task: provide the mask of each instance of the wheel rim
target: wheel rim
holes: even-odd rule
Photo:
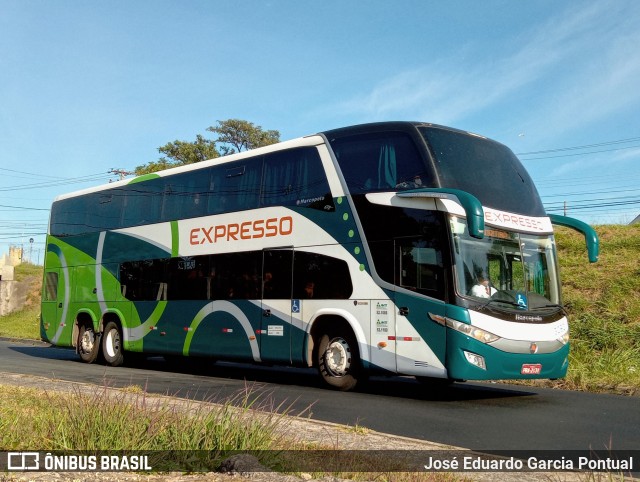
[[[95,341],[95,335],[93,331],[86,328],[82,336],[81,343],[81,348],[84,353],[89,353],[93,350]]]
[[[106,342],[105,347],[107,354],[110,358],[115,358],[120,349],[120,339],[119,334],[117,330],[110,330],[106,336]]]
[[[347,342],[341,338],[337,338],[329,344],[325,353],[326,366],[331,375],[336,376],[343,376],[347,374],[351,364],[351,351]]]

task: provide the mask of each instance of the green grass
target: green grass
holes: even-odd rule
[[[320,446],[309,447],[288,430],[287,406],[274,407],[268,397],[257,397],[248,390],[218,404],[184,401],[177,404],[165,398],[151,398],[141,387],[133,386],[118,391],[100,387],[90,395],[76,388],[69,393],[0,385],[0,404],[3,408],[3,415],[0,419],[0,447],[9,451],[43,451],[95,453],[114,451],[131,451],[137,455],[147,455],[154,472],[179,470],[197,472],[214,471],[231,452],[253,453],[265,467],[276,470],[296,467],[302,450],[311,449],[303,457],[323,457],[312,461],[322,466],[332,447]],[[377,465],[389,468],[389,462],[373,460],[365,455],[335,451],[344,470],[331,475],[357,480],[370,480],[402,482],[461,482],[469,479],[459,474],[435,473],[375,472]],[[321,478],[329,474],[319,472],[314,474]]]
[[[566,378],[553,384],[566,388],[594,391],[610,391],[633,394],[640,394],[640,224],[628,226],[617,225],[595,226],[600,238],[601,252],[599,263],[588,264],[583,236],[566,229],[559,229],[556,234],[563,286],[563,300],[569,307],[571,345],[569,372]]]
[[[149,399],[146,393],[117,392],[104,387],[89,395],[76,388],[72,393],[44,392],[31,388],[0,386],[0,404],[3,408],[3,415],[0,419],[0,446],[5,450],[82,451],[134,451],[139,454],[147,452],[154,470],[173,470],[175,462],[192,470],[214,470],[228,451],[257,451],[268,459],[261,462],[270,465],[277,464],[277,449],[282,446],[281,430],[285,415],[272,412],[258,415],[251,410],[254,406],[247,393],[218,405],[202,404],[187,402],[187,406],[178,406],[163,399]],[[171,461],[165,460],[166,456],[153,451],[172,451]]]
[[[39,322],[40,306],[31,305],[20,311],[15,311],[4,316],[0,316],[0,336],[3,337],[27,339],[40,339]]]
[[[40,299],[43,271],[43,267],[27,263],[19,264],[15,269],[15,277],[16,281],[25,282],[30,285],[25,305],[22,310],[15,311],[0,317],[0,336],[12,338],[31,339],[40,339],[39,323],[40,307]]]
[[[42,281],[43,271],[43,267],[39,265],[35,265],[30,263],[23,263],[15,267],[15,277],[16,281],[23,281],[28,278],[34,277]]]

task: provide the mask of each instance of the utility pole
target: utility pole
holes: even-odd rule
[[[135,172],[130,172],[123,169],[117,168],[112,168],[107,172],[110,174],[115,174],[119,176],[118,178],[119,180],[123,180],[126,176],[135,174],[133,173]]]
[[[567,216],[567,202],[565,199],[564,204],[564,216]]]

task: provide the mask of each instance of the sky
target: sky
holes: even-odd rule
[[[281,133],[281,141],[352,124],[390,120],[428,121],[478,133],[506,144],[517,154],[535,181],[548,213],[566,214],[593,224],[628,223],[640,214],[640,3],[634,0],[572,2],[552,0],[459,0],[452,2],[429,0],[135,0],[0,0],[0,257],[11,245],[25,248],[25,259],[42,264],[50,204],[56,195],[116,180],[110,169],[130,170],[159,158],[158,147],[174,140],[192,141],[220,119],[239,118]]]

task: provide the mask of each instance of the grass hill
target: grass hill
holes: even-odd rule
[[[580,234],[564,228],[557,230],[556,234],[563,287],[563,300],[567,304],[570,319],[571,343],[570,367],[566,379],[543,383],[559,388],[640,394],[640,224],[626,226],[614,225],[597,226],[601,247],[600,261],[592,265],[588,262],[584,240]],[[38,316],[39,310],[38,301],[43,268],[27,264],[17,267],[17,279],[33,283],[24,310],[0,318],[0,336],[27,338],[39,338]]]
[[[25,303],[21,310],[14,311],[6,315],[0,317],[0,336],[14,338],[40,339],[39,324],[40,298],[43,274],[43,267],[27,263],[19,264],[15,269],[15,281],[26,284],[27,286],[27,294]]]
[[[583,236],[566,228],[557,230],[556,236],[563,288],[563,302],[569,305],[571,344],[570,366],[568,376],[555,384],[567,388],[594,391],[613,391],[640,394],[640,224],[630,225],[610,225],[596,226],[600,241],[600,261],[593,264],[588,263]]]

